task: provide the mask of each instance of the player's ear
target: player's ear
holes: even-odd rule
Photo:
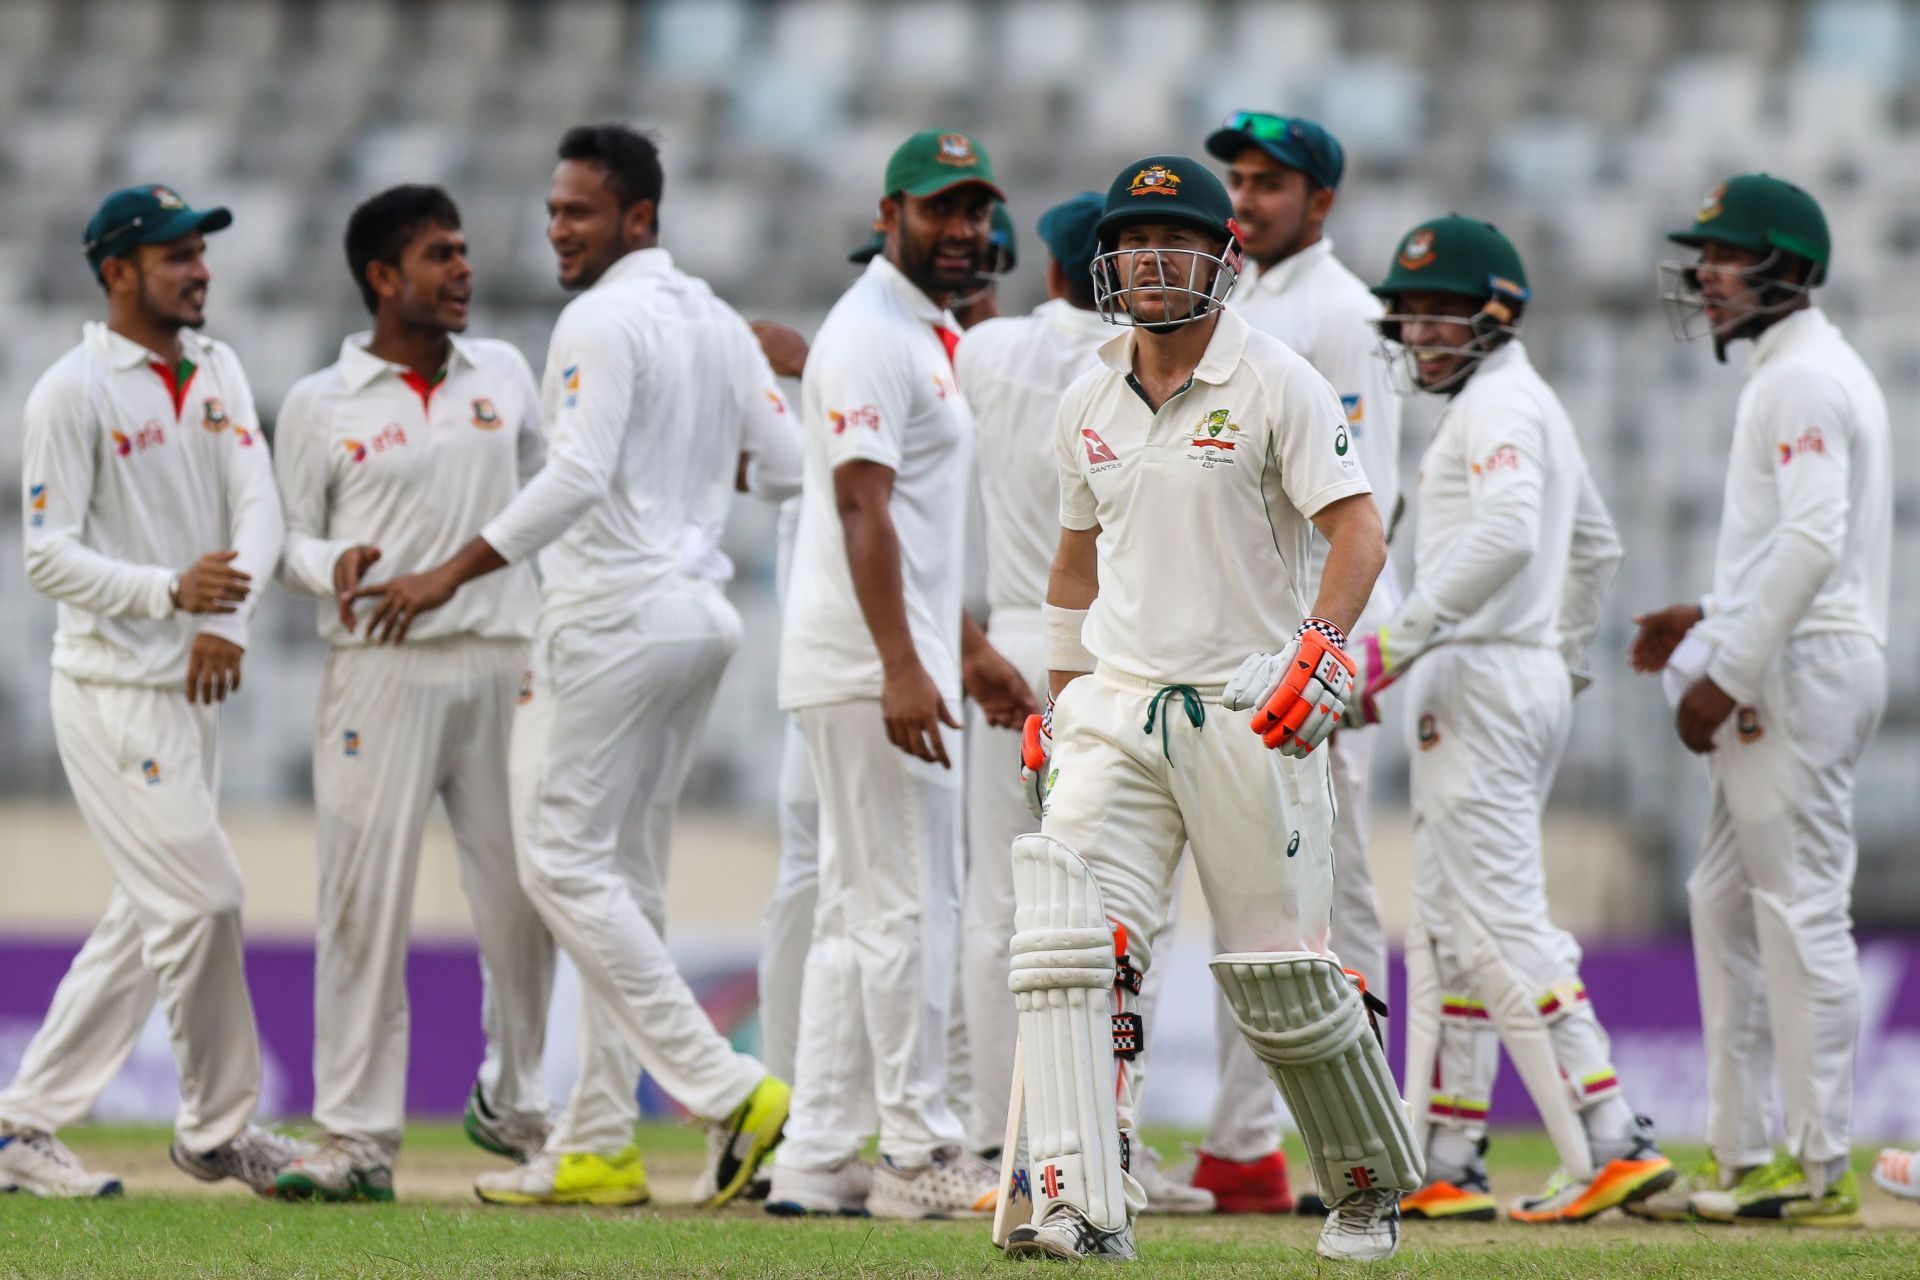
[[[1336,191],[1330,187],[1317,187],[1310,194],[1308,204],[1309,214],[1317,221],[1324,220],[1330,213],[1336,198]]]
[[[657,235],[658,226],[657,203],[651,199],[639,199],[624,209],[621,216],[623,244],[629,247],[644,243],[650,237]]]
[[[366,268],[366,279],[369,287],[377,297],[384,300],[397,297],[401,289],[401,272],[397,264],[376,259],[369,262]]]

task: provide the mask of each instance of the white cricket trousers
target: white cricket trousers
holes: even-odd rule
[[[910,757],[888,742],[877,699],[802,708],[795,713],[805,735],[820,800],[819,904],[803,984],[794,1098],[778,1163],[798,1169],[827,1170],[856,1154],[877,1129],[880,1153],[905,1166],[925,1165],[935,1149],[963,1142],[963,1131],[948,1102],[949,1021],[955,980],[961,887],[961,780],[956,772]]]
[[[1368,992],[1389,1002],[1389,976],[1386,938],[1368,860],[1370,775],[1379,726],[1341,730],[1321,749],[1327,752],[1337,814],[1332,835],[1334,879],[1330,942],[1345,967],[1361,974]],[[1234,1024],[1222,994],[1216,991],[1214,1024],[1220,1080],[1202,1149],[1223,1159],[1245,1162],[1261,1159],[1281,1147],[1283,1106],[1268,1074]],[[1216,949],[1230,951],[1216,936]]]
[[[1553,648],[1496,643],[1444,644],[1421,658],[1405,681],[1412,806],[1415,916],[1429,938],[1441,992],[1440,1039],[1428,1120],[1477,1138],[1483,1132],[1498,1059],[1498,1039],[1487,1013],[1486,978],[1475,969],[1475,938],[1483,935],[1548,1024],[1555,1057],[1580,1112],[1622,1096],[1606,1036],[1577,977],[1582,950],[1572,936],[1551,922],[1544,880],[1541,818],[1571,727],[1571,681],[1563,659]]]
[[[1709,1068],[1709,1144],[1723,1169],[1762,1164],[1771,1156],[1776,1068],[1784,1102],[1788,1151],[1810,1167],[1849,1155],[1860,977],[1849,912],[1858,853],[1852,820],[1856,766],[1886,707],[1887,673],[1883,649],[1870,636],[1826,632],[1790,640],[1769,671],[1756,705],[1738,709],[1719,730],[1707,760],[1713,804],[1699,858],[1687,884]]]
[[[216,817],[218,707],[188,704],[181,688],[151,688],[76,681],[56,671],[52,683],[52,716],[57,748],[77,804],[114,877],[108,908],[57,990],[44,1024],[29,1045],[14,1081],[0,1097],[0,1126],[56,1130],[82,1119],[128,1057],[157,999],[165,1011],[181,1089],[175,1136],[190,1152],[207,1153],[237,1136],[253,1117],[262,1063],[242,959],[242,875]]]
[[[1018,1021],[1017,1009],[1008,987],[1009,946],[1014,930],[1015,901],[1011,857],[1012,840],[1040,828],[1028,809],[1021,773],[1021,732],[989,726],[977,705],[970,702],[965,786],[968,859],[961,929],[961,1012],[965,1023],[972,1089],[965,1119],[969,1146],[978,1152],[998,1147],[1004,1139]],[[1038,610],[997,609],[991,614],[989,639],[997,651],[1028,678],[1038,705],[1046,704],[1049,679]]]
[[[1334,875],[1330,843],[1334,815],[1326,759],[1321,751],[1297,761],[1270,750],[1250,730],[1251,713],[1230,711],[1219,705],[1220,686],[1189,687],[1188,694],[1105,667],[1070,683],[1055,702],[1053,781],[1042,831],[1083,857],[1100,887],[1107,916],[1124,929],[1130,962],[1144,975],[1150,972],[1152,941],[1161,928],[1183,847],[1190,845],[1220,946],[1230,952],[1308,951],[1327,956]],[[1119,1122],[1123,1132],[1135,1129],[1137,1063],[1119,1063]],[[1141,1038],[1147,1057],[1153,1052],[1154,1026],[1147,1021]],[[1263,1072],[1262,1088],[1275,1091]]]
[[[765,910],[758,976],[759,1014],[762,1036],[762,1057],[769,1073],[789,1082],[795,1078],[803,978],[817,910],[819,882],[819,801],[805,740],[796,718],[787,716],[776,788],[780,850],[774,893]]]
[[[613,1153],[631,1142],[640,1068],[695,1116],[723,1119],[751,1093],[766,1072],[754,1058],[734,1051],[696,1000],[664,944],[664,888],[672,820],[718,680],[740,637],[740,619],[716,586],[679,580],[635,602],[632,614],[603,626],[571,625],[540,634],[535,642],[530,695],[515,715],[511,746],[512,798],[522,886],[581,974],[580,1077],[549,1142],[550,1150]]]
[[[455,637],[388,647],[336,647],[328,655],[321,686],[313,749],[318,861],[315,996],[314,1120],[328,1132],[362,1138],[392,1162],[403,1137],[409,1013],[405,979],[408,936],[424,825],[435,796],[443,801],[454,834],[461,880],[473,918],[483,973],[482,1023],[488,1042],[478,1081],[493,1111],[543,1124],[548,1107],[543,1071],[545,1028],[554,967],[553,939],[518,883],[508,801],[508,744],[529,647],[524,641]]]

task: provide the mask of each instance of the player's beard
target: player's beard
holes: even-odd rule
[[[952,297],[974,287],[979,278],[977,272],[982,255],[977,246],[972,246],[972,260],[967,271],[958,278],[951,278],[936,267],[937,256],[943,248],[950,247],[954,242],[937,237],[924,242],[916,242],[907,235],[903,220],[899,233],[901,240],[900,267],[911,283],[926,294]]]
[[[147,274],[143,272],[138,279],[137,302],[140,308],[157,327],[168,329],[190,328],[198,331],[205,325],[204,301],[196,311],[184,301],[185,289],[176,292],[174,297],[163,302],[158,298]]]

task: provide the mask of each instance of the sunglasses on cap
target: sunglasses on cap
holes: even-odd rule
[[[1303,149],[1322,174],[1330,173],[1333,167],[1318,138],[1290,118],[1263,112],[1240,110],[1233,113],[1224,121],[1223,128],[1242,133],[1257,140],[1276,143],[1290,143]]]

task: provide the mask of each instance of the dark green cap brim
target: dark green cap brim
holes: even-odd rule
[[[911,184],[902,188],[902,193],[917,198],[927,198],[966,185],[977,185],[983,188],[996,200],[1005,201],[1005,195],[996,184],[983,177],[972,175],[963,175],[947,178],[943,175],[935,175],[916,184]]]
[[[1766,252],[1776,249],[1804,258],[1817,265],[1822,265],[1825,256],[1820,249],[1800,237],[1778,232],[1749,235],[1719,231],[1703,231],[1695,228],[1669,233],[1666,238],[1671,242],[1697,248],[1710,244],[1721,244],[1756,252]]]

